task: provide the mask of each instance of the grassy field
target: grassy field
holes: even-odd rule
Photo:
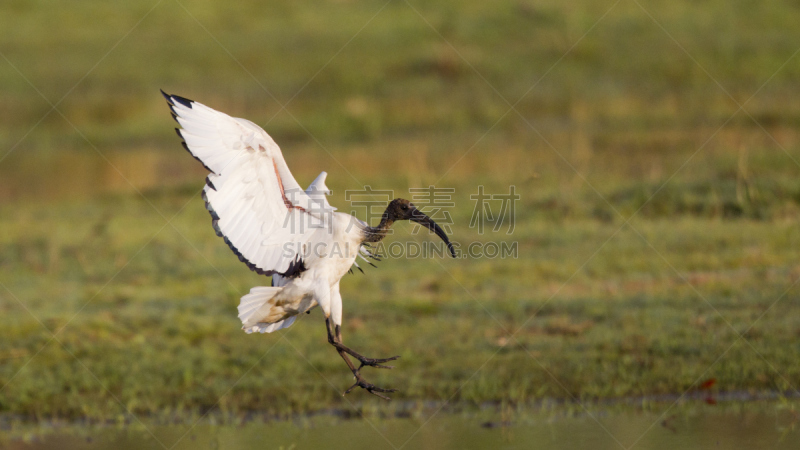
[[[301,185],[326,169],[334,205],[349,212],[345,191],[368,185],[408,198],[410,187],[453,187],[453,239],[458,242],[504,242],[518,245],[518,258],[390,259],[342,280],[345,342],[370,356],[402,355],[394,371],[366,371],[368,381],[400,389],[394,399],[525,404],[543,399],[588,400],[693,392],[713,378],[712,391],[787,392],[800,387],[798,289],[800,274],[800,110],[799,8],[790,1],[763,7],[746,2],[514,2],[501,6],[479,2],[234,2],[142,0],[121,5],[86,2],[9,1],[0,6],[0,184],[0,412],[28,418],[118,419],[128,414],[185,415],[215,410],[236,415],[255,410],[280,415],[363,404],[384,407],[363,392],[340,397],[352,378],[325,338],[324,322],[318,310],[285,331],[265,336],[244,335],[235,314],[239,296],[269,281],[249,272],[214,233],[199,195],[204,170],[181,149],[159,89],[183,95],[263,125],[280,145]],[[519,192],[514,232],[478,232],[469,225],[479,184],[489,193]],[[391,241],[430,240],[401,224]]]

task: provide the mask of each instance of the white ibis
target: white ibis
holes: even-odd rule
[[[367,358],[344,345],[341,332],[342,316],[342,300],[339,288],[340,279],[356,264],[356,257],[375,257],[368,251],[369,243],[381,242],[394,222],[409,219],[426,227],[444,240],[454,258],[455,252],[445,233],[436,223],[407,200],[398,198],[389,203],[379,224],[373,227],[351,215],[337,212],[326,201],[325,171],[304,192],[291,174],[279,147],[263,129],[248,120],[232,117],[194,101],[162,92],[176,120],[182,128],[176,129],[186,149],[210,171],[202,193],[216,233],[252,271],[272,277],[272,287],[253,287],[241,300],[238,308],[244,331],[268,333],[290,326],[300,314],[320,305],[326,321],[328,341],[338,352],[355,376],[356,382],[345,394],[358,386],[379,397],[389,400],[382,394],[397,391],[378,387],[365,381],[360,372],[362,367],[393,368],[383,364],[400,357]],[[361,366],[355,367],[348,355],[358,360]]]

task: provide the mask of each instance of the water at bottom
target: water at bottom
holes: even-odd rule
[[[716,407],[703,405],[670,409],[651,408],[646,412],[640,410],[584,411],[572,414],[557,411],[507,414],[424,412],[409,418],[377,418],[343,419],[325,416],[289,421],[252,420],[240,425],[211,425],[206,420],[195,424],[170,425],[144,424],[125,427],[68,427],[46,433],[29,435],[26,439],[8,436],[0,442],[0,447],[26,449],[132,449],[155,448],[180,449],[426,449],[511,449],[536,448],[559,449],[706,449],[800,449],[800,418],[794,409],[773,403],[750,402]]]

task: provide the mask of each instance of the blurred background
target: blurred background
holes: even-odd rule
[[[371,357],[402,355],[394,371],[370,371],[366,378],[380,386],[400,388],[393,404],[502,405],[518,408],[544,401],[585,405],[615,399],[669,399],[651,408],[660,415],[678,400],[796,396],[800,381],[800,316],[798,312],[800,173],[800,5],[796,2],[538,1],[281,1],[139,0],[124,2],[5,0],[0,8],[0,341],[0,414],[27,419],[128,420],[132,417],[184,417],[211,412],[238,416],[255,410],[282,417],[313,411],[388,407],[359,391],[342,397],[352,378],[326,340],[323,317],[317,310],[278,334],[242,334],[235,309],[241,294],[270,281],[248,271],[214,233],[200,197],[205,169],[182,149],[160,88],[259,124],[276,140],[301,186],[325,169],[334,207],[365,214],[345,199],[345,190],[384,189],[409,199],[414,188],[450,188],[453,241],[516,245],[517,255],[507,257],[391,258],[342,280],[345,342]],[[512,220],[496,230],[500,202],[483,233],[471,225],[480,185],[489,194],[518,193]],[[391,241],[429,241],[430,237],[401,224]]]

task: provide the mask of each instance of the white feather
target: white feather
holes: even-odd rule
[[[240,300],[240,304],[238,307],[239,314],[237,315],[242,322],[244,329],[254,326],[262,319],[268,315],[270,309],[275,305],[269,302],[283,289],[279,287],[260,287],[251,289],[250,293],[244,296]]]
[[[348,253],[351,248],[360,250],[362,258],[370,254],[366,249],[360,249],[365,223],[349,215],[334,212],[326,197],[331,192],[325,183],[327,175],[324,171],[303,191],[292,175],[278,146],[265,131],[250,121],[234,118],[198,103],[174,96],[167,96],[188,150],[212,172],[204,189],[204,198],[215,215],[218,231],[251,267],[273,275],[273,287],[254,287],[240,301],[238,312],[245,331],[266,333],[285,328],[294,323],[297,315],[320,305],[325,315],[338,325],[342,320],[342,301],[339,292],[339,280],[352,267],[359,252]],[[299,274],[283,276],[299,260],[305,269]],[[327,256],[315,252],[323,249]]]

